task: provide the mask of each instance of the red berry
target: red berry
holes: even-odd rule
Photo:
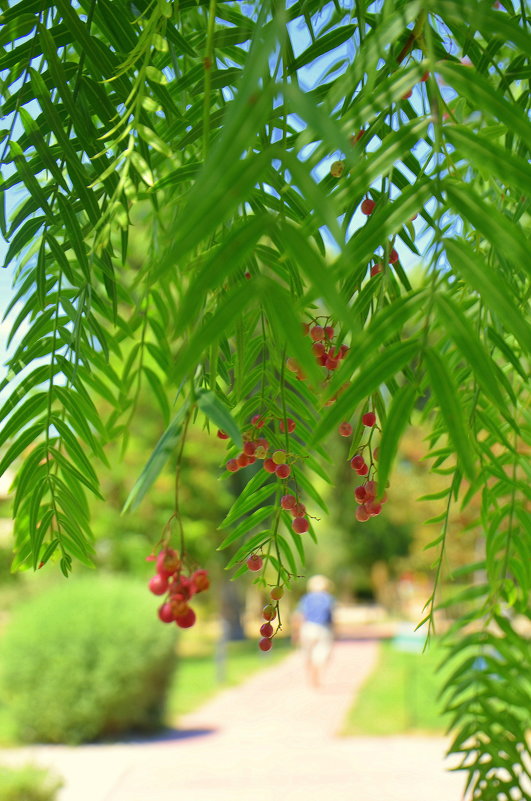
[[[326,351],[320,356],[316,358],[319,365],[324,366],[326,365],[328,358]]]
[[[352,458],[351,463],[351,467],[355,470],[357,470],[361,468],[365,463],[364,459],[363,458],[359,453]]]
[[[349,347],[344,344],[340,346],[339,351],[339,358],[342,359],[345,357],[349,350]],[[348,386],[348,385],[349,384],[345,385]]]
[[[168,548],[159,552],[156,559],[156,570],[158,574],[166,578],[169,577],[178,571],[181,565],[181,561],[176,551],[170,548]]]
[[[288,433],[292,433],[295,429],[296,427],[296,423],[293,419],[289,418],[288,417],[286,421],[287,423],[287,427]],[[282,420],[279,425],[281,433],[285,431],[285,428],[284,421]]]
[[[168,588],[168,582],[167,577],[158,574],[150,579],[148,586],[151,592],[156,595],[163,595],[167,592]]]
[[[249,458],[245,453],[241,453],[236,459],[237,463],[240,468],[248,466],[250,463]]]
[[[358,475],[363,476],[368,474],[369,470],[368,466],[365,464],[363,464],[357,471]]]
[[[315,342],[312,346],[312,353],[317,357],[319,357],[326,353],[326,349],[324,344],[321,342]]]
[[[245,442],[243,448],[243,452],[249,457],[253,456],[255,454],[256,448],[257,447],[256,443],[252,441],[247,441],[249,442]]]
[[[275,473],[277,466],[274,461],[270,458],[264,460],[263,466],[266,471],[270,473]]]
[[[269,443],[267,439],[266,439],[262,437],[257,439],[256,443],[257,447],[262,447],[267,451],[269,447]]]
[[[329,354],[326,360],[325,365],[329,370],[333,370],[337,368],[339,363],[338,359],[334,358],[330,355]]]
[[[381,512],[382,508],[382,504],[371,500],[366,505],[366,510],[370,516],[378,516]]]
[[[330,340],[333,339],[334,335],[334,328],[331,326],[324,326],[324,331],[326,338]]]
[[[352,433],[352,426],[350,423],[346,422],[342,422],[339,427],[338,431],[341,436],[346,437],[350,436]]]
[[[246,563],[249,570],[255,572],[260,570],[263,565],[263,561],[261,557],[257,554],[252,554],[247,558]]]
[[[251,424],[255,427],[259,429],[263,427],[265,423],[264,419],[262,415],[257,414],[253,416],[251,420]]]
[[[219,430],[217,432],[217,437],[222,440],[225,440],[229,438],[229,435],[224,432],[225,431]]]
[[[296,497],[290,494],[282,495],[281,501],[281,505],[282,509],[287,510],[293,509],[296,505]]]
[[[191,577],[191,582],[193,590],[198,593],[204,591],[208,590],[210,586],[210,582],[207,571],[203,569],[199,569],[194,572]]]
[[[244,273],[244,277],[248,280],[252,279],[251,278],[251,273],[248,271],[247,271]]]
[[[372,198],[365,198],[361,205],[361,212],[367,216],[369,216],[373,213],[376,203]]]
[[[422,82],[426,82],[429,78],[429,72],[425,72],[422,76],[420,80]]]
[[[367,496],[374,498],[376,494],[377,489],[376,482],[375,482],[371,480],[366,482],[364,486]]]
[[[378,274],[382,272],[383,272],[383,265],[380,263],[375,263],[371,268],[370,273],[371,277],[373,277]]]
[[[295,517],[292,522],[292,528],[295,533],[300,534],[307,532],[309,529],[309,523],[307,519],[303,517]]]
[[[299,517],[303,517],[306,513],[306,509],[305,505],[301,503],[297,503],[293,508],[291,511],[292,516],[295,518]]]
[[[364,486],[358,486],[354,491],[355,498],[357,502],[361,504],[365,501],[367,496],[366,491]]]
[[[402,100],[406,100],[410,98],[412,95],[412,89],[410,89],[402,96]]]
[[[291,468],[286,464],[279,464],[275,470],[276,474],[279,478],[284,479],[288,478],[291,472]]]
[[[364,504],[361,505],[356,508],[356,519],[360,522],[366,522],[369,518],[369,514]]]
[[[263,637],[267,637],[268,638],[272,637],[274,629],[270,622],[265,622],[260,628],[260,633]]]
[[[366,412],[362,417],[362,423],[367,427],[373,427],[376,421],[376,416],[374,412]]]
[[[263,609],[262,616],[266,621],[270,621],[275,619],[277,614],[276,607],[272,604],[266,604]]]
[[[393,248],[390,252],[389,258],[389,262],[392,264],[397,262],[399,258],[397,251]]]
[[[226,469],[231,472],[235,472],[240,468],[236,459],[232,458],[232,459],[228,460],[226,464]]]
[[[318,325],[316,325],[311,328],[310,333],[311,338],[316,342],[321,341],[324,337],[324,328]]]
[[[259,647],[261,651],[266,652],[270,651],[272,647],[272,640],[269,638],[265,637],[259,641]]]
[[[289,357],[286,361],[286,366],[289,371],[294,373],[298,373],[299,371],[299,366],[297,362],[293,357]]]
[[[306,335],[308,335],[310,331],[310,324],[308,323],[302,323],[303,334]]]
[[[170,603],[165,602],[158,610],[158,616],[161,621],[165,623],[170,623],[174,621],[174,617]]]
[[[188,628],[194,625],[196,621],[196,615],[194,611],[190,606],[187,610],[183,615],[176,616],[176,624],[181,628]]]
[[[271,589],[270,596],[273,600],[280,600],[283,596],[284,594],[284,590],[282,586],[277,586]]]

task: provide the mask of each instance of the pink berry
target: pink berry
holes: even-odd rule
[[[334,335],[334,328],[331,326],[324,326],[324,331],[326,338],[330,340],[333,339]]]
[[[367,496],[366,491],[364,486],[358,486],[354,491],[355,498],[357,502],[361,504],[365,501]]]
[[[167,592],[168,588],[168,581],[167,577],[157,574],[150,579],[148,586],[150,591],[155,595],[163,595]]]
[[[356,519],[360,522],[366,522],[369,518],[369,514],[364,504],[361,505],[356,508]]]
[[[294,420],[290,418],[287,418],[286,423],[287,421],[287,427],[288,433],[292,433],[295,429],[296,428],[296,424]],[[285,428],[284,421],[280,421],[279,427],[281,432],[285,432]]]
[[[361,205],[361,212],[367,216],[369,216],[373,213],[376,203],[372,198],[365,198]]]
[[[358,475],[363,476],[368,474],[369,470],[368,466],[365,464],[363,464],[357,471]]]
[[[352,458],[351,463],[351,467],[355,470],[359,470],[365,463],[364,459],[363,458],[359,453]]]
[[[324,337],[324,330],[322,326],[316,325],[310,329],[310,335],[312,339],[316,342],[321,341]]]
[[[264,460],[263,467],[267,472],[271,473],[275,473],[277,466],[274,461],[270,458]]]
[[[259,647],[261,651],[266,652],[270,651],[272,647],[272,641],[270,638],[264,637],[259,642]]]
[[[315,342],[312,346],[312,353],[318,358],[325,354],[326,350],[325,345],[321,342]]]
[[[225,431],[219,430],[217,432],[217,437],[222,440],[225,440],[229,438],[229,435],[224,432]]]
[[[193,609],[190,606],[185,613],[176,617],[176,624],[181,628],[188,628],[193,626],[196,621],[196,615]]]
[[[272,604],[266,604],[263,609],[262,616],[266,621],[270,621],[275,619],[277,614],[276,607]]]
[[[306,513],[306,509],[305,505],[301,503],[297,503],[293,508],[291,511],[291,513],[294,518],[297,517],[304,517]]]
[[[226,469],[230,472],[236,472],[239,468],[238,461],[234,458],[231,459],[226,462]]]
[[[159,552],[156,559],[156,570],[158,574],[166,578],[168,578],[179,570],[181,565],[181,561],[176,551],[170,548],[166,548]]]
[[[191,577],[191,587],[194,593],[202,592],[208,590],[210,586],[210,582],[207,571],[203,569],[199,569],[194,572]]]
[[[309,523],[307,519],[303,517],[295,517],[292,522],[292,528],[295,533],[300,534],[307,532],[309,529]]]
[[[286,510],[290,510],[294,508],[297,502],[295,496],[290,494],[286,494],[281,497],[281,505],[282,509]]]
[[[381,512],[382,508],[382,504],[372,500],[365,504],[367,512],[371,516],[378,516]]]
[[[260,628],[260,633],[263,637],[267,637],[268,638],[272,637],[274,629],[270,622],[265,622]]]
[[[174,617],[170,603],[164,603],[158,610],[158,616],[161,621],[165,623],[170,623],[174,621]]]
[[[367,427],[373,427],[376,421],[376,416],[374,412],[366,412],[362,417],[362,423]]]
[[[339,427],[338,431],[341,436],[346,437],[350,436],[352,433],[352,426],[350,423],[346,422],[342,422]]]
[[[377,487],[376,482],[375,482],[371,480],[366,482],[364,486],[367,496],[373,498],[375,497],[377,491]]]
[[[291,468],[286,464],[281,464],[277,466],[275,470],[276,474],[280,479],[284,479],[288,478],[291,473]]]
[[[253,554],[247,558],[246,563],[249,570],[255,572],[260,570],[263,565],[263,561],[261,557],[257,554]]]

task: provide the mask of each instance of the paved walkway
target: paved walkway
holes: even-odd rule
[[[321,801],[329,794],[346,801],[455,801],[460,801],[464,778],[446,771],[442,762],[446,744],[442,738],[397,737],[387,738],[341,738],[336,735],[351,699],[374,665],[377,649],[375,642],[342,642],[337,644],[323,687],[316,691],[305,684],[300,654],[296,653],[237,688],[226,690],[196,712],[181,720],[181,729],[163,740],[77,747],[40,746],[0,751],[0,762],[34,762],[57,769],[67,782],[59,801],[205,801]]]

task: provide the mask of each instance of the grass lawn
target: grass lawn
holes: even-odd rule
[[[378,736],[405,734],[443,734],[447,724],[441,714],[441,705],[437,698],[445,678],[449,673],[448,669],[435,673],[444,656],[444,649],[433,639],[426,653],[405,652],[398,650],[391,641],[381,643],[377,667],[365,683],[348,713],[341,734],[349,736],[371,735]]]
[[[216,657],[216,645],[207,642],[199,652],[180,657],[179,662],[170,693],[168,705],[168,722],[174,725],[178,724],[180,716],[191,712],[223,688],[239,684],[254,673],[270,666],[291,652],[291,647],[288,639],[275,638],[273,649],[267,653],[260,652],[256,640],[227,643],[223,672]]]

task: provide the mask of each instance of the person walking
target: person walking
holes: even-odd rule
[[[293,619],[293,641],[299,643],[304,656],[308,678],[313,687],[318,687],[321,682],[323,672],[330,657],[334,638],[333,623],[333,613],[335,601],[331,591],[331,583],[324,575],[315,575],[308,580],[307,593],[301,598]]]

